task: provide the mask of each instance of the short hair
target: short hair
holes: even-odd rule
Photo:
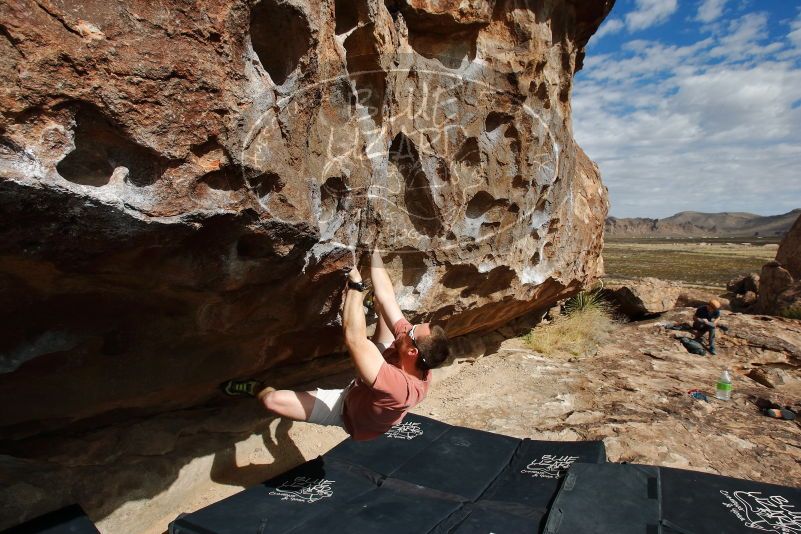
[[[425,371],[436,368],[446,361],[450,354],[448,342],[448,338],[443,328],[437,325],[432,327],[430,335],[416,342],[419,353],[417,361],[417,367]]]
[[[709,305],[716,309],[720,309],[721,308],[721,304],[719,300],[715,299],[713,299],[709,301]]]

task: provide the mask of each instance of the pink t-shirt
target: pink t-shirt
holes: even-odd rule
[[[366,440],[373,439],[385,433],[392,426],[400,422],[409,410],[421,402],[427,394],[430,383],[430,371],[426,372],[425,379],[421,380],[404,372],[394,365],[384,360],[371,387],[358,378],[348,392],[345,401],[343,416],[346,430],[354,440]],[[393,327],[396,340],[411,329],[412,325],[405,319],[401,319]],[[383,353],[384,357],[396,350],[394,341]]]

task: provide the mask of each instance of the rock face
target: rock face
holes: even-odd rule
[[[754,309],[759,313],[774,315],[790,315],[793,311],[801,315],[801,280],[795,280],[791,274],[778,262],[774,261],[764,265],[761,272],[761,289]]]
[[[642,317],[666,312],[674,308],[682,292],[680,286],[654,278],[647,277],[639,280],[633,280],[621,286],[611,285],[606,288],[605,292],[623,314],[631,318],[637,319]]]
[[[20,1],[0,4],[0,296],[4,334],[0,343],[0,402],[16,409],[4,410],[0,422],[5,437],[18,437],[123,410],[144,414],[206,402],[221,379],[264,372],[278,385],[306,382],[348,364],[340,350],[341,268],[349,264],[355,244],[374,244],[382,249],[401,303],[412,319],[442,321],[451,335],[492,329],[531,310],[544,309],[577,290],[597,273],[607,199],[597,169],[571,138],[570,91],[587,42],[614,2],[483,0],[468,1],[282,0],[183,3],[113,0],[76,3]]]
[[[799,216],[792,228],[783,239],[777,252],[776,261],[780,263],[795,279],[801,279],[801,216]]]
[[[763,266],[760,278],[758,301],[755,306],[756,310],[761,313],[776,315],[784,315],[801,319],[801,216],[783,239],[777,252],[776,261],[770,262]]]

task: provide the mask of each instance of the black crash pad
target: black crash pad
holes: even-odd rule
[[[801,489],[779,486],[684,470],[652,466],[607,464],[601,465],[575,464],[569,471],[550,511],[545,529],[545,534],[568,534],[590,532],[625,534],[748,534],[760,532],[779,534],[801,534]]]
[[[438,526],[436,533],[457,533],[461,534],[494,532],[535,533],[541,532],[550,504],[555,497],[567,470],[574,462],[606,462],[605,447],[602,442],[551,442],[525,439],[518,446],[511,460],[508,464],[476,502],[467,504]]]
[[[541,531],[541,527],[546,511],[512,503],[503,503],[481,500],[475,503],[466,504],[432,530],[432,534],[485,534],[489,532],[523,534],[537,534]]]
[[[608,533],[621,534],[658,534],[660,517],[658,484],[659,480],[658,468],[647,466],[610,464],[574,464],[568,472],[549,513],[544,534]]]
[[[460,427],[451,427],[431,444],[393,471],[389,476],[434,490],[459,496],[466,501],[477,500],[506,467],[520,443],[519,439],[492,433]]]
[[[801,488],[791,488],[684,470],[668,468],[659,468],[660,476],[662,519],[665,534],[693,534],[754,533],[801,534]]]
[[[482,499],[503,502],[516,503],[543,510],[547,510],[556,494],[568,469],[575,463],[604,463],[606,459],[605,447],[601,441],[583,442],[556,442],[525,439],[518,448],[509,466],[495,481],[485,494]]]
[[[182,517],[171,523],[170,534],[232,534],[247,533],[262,534],[270,532],[288,532],[320,516],[328,517],[337,516],[355,499],[376,489],[379,477],[352,465],[343,464],[322,457],[305,463],[263,484],[252,487],[196,512]]]
[[[171,524],[171,534],[302,532],[306,533],[361,532],[409,533],[538,532],[548,504],[556,493],[563,470],[573,461],[605,461],[602,443],[535,442],[446,424],[422,416],[408,415],[404,421],[379,438],[366,442],[347,440],[320,458],[196,512],[179,517]]]
[[[18,526],[3,531],[3,534],[99,534],[99,532],[92,522],[78,505],[73,505],[54,511],[31,520]]]
[[[326,458],[363,466],[383,475],[389,475],[394,472],[411,458],[426,449],[443,434],[450,429],[450,425],[422,416],[408,415],[403,422],[395,426],[385,434],[373,440],[365,441],[355,441],[348,438],[326,454]]]
[[[453,500],[437,498],[431,495],[426,488],[408,484],[402,487],[389,481],[381,487],[351,500],[334,515],[319,515],[288,532],[297,533],[317,532],[322,533],[340,532],[357,533],[407,534],[413,532],[428,532],[461,507],[461,503]],[[275,531],[266,528],[265,533]]]

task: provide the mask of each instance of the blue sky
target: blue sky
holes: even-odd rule
[[[588,46],[584,70],[578,74],[573,96],[573,125],[576,139],[599,166],[610,194],[612,216],[666,217],[680,211],[744,211],[766,215],[782,213],[801,207],[801,2],[794,0],[620,0]]]

